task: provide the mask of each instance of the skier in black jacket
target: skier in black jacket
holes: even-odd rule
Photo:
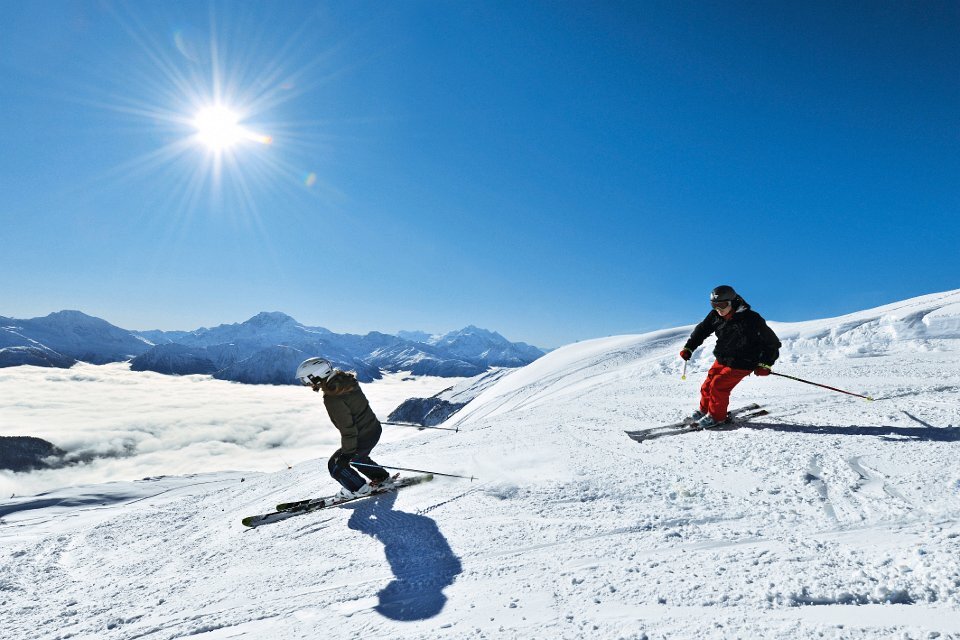
[[[744,378],[752,372],[759,376],[769,375],[772,366],[779,356],[780,341],[761,316],[757,313],[730,286],[720,285],[713,290],[710,297],[712,309],[705,319],[695,327],[680,354],[681,359],[688,360],[709,335],[715,333],[717,338],[714,354],[717,360],[711,367],[701,388],[700,408],[691,416],[703,428],[716,426],[726,421],[730,392]]]

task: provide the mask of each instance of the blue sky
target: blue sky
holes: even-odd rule
[[[283,310],[304,323],[341,331],[452,330],[472,323],[539,346],[694,323],[706,313],[708,291],[718,284],[733,284],[767,319],[789,321],[831,316],[960,285],[960,5],[946,2],[408,2],[117,3],[69,1],[0,4],[0,224],[0,315],[25,318],[73,307],[131,329],[190,329],[243,320],[262,310]],[[196,114],[215,102],[235,113],[245,137],[217,153],[196,139]]]

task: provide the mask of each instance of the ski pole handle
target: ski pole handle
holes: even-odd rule
[[[382,425],[386,425],[424,429],[447,430],[457,432],[459,431],[458,427],[456,428],[449,428],[434,426],[430,426],[413,424],[409,423],[389,422],[381,422]]]
[[[467,476],[415,469],[398,467],[385,465],[379,465],[355,462],[350,462],[351,466],[375,468],[379,467],[381,468],[402,471],[406,471],[429,474],[433,475],[473,480],[477,478],[473,476]]]

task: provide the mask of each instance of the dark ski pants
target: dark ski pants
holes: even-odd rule
[[[701,389],[700,412],[711,415],[716,421],[726,421],[730,394],[733,388],[744,378],[750,374],[752,370],[736,369],[715,362],[709,370]]]
[[[350,491],[356,491],[365,484],[364,480],[351,465],[335,465],[340,450],[339,448],[328,461],[328,470],[333,478]],[[374,482],[381,482],[389,478],[389,473],[372,460],[369,455],[373,447],[359,449],[351,462],[358,462],[367,465],[376,465],[372,467],[362,466],[357,468],[362,474]]]

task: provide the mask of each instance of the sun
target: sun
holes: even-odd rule
[[[254,142],[266,145],[272,144],[272,137],[264,134],[253,132],[241,124],[242,118],[239,112],[229,107],[221,105],[216,105],[200,109],[193,118],[192,124],[196,131],[195,140],[214,153],[219,154],[227,151],[243,142]]]
[[[329,143],[326,131],[314,120],[291,120],[290,115],[300,113],[302,101],[317,88],[316,73],[325,77],[328,61],[322,51],[305,62],[287,56],[293,50],[309,52],[312,41],[270,30],[247,31],[252,25],[220,22],[211,7],[207,19],[196,17],[194,28],[174,31],[171,44],[156,40],[153,33],[144,30],[139,9],[130,5],[115,16],[137,48],[105,85],[106,91],[94,98],[98,105],[114,111],[143,128],[152,144],[148,151],[132,157],[112,171],[120,181],[147,178],[163,195],[155,200],[184,219],[193,211],[204,211],[260,223],[262,202],[280,193],[312,204],[328,192],[312,164]],[[249,41],[262,42],[264,46],[248,49],[238,44]],[[128,75],[142,80],[131,85]]]
[[[230,149],[245,139],[247,135],[244,129],[240,124],[241,116],[230,108],[223,106],[214,106],[201,109],[196,115],[192,123],[196,130],[196,140],[214,152],[221,152]]]

